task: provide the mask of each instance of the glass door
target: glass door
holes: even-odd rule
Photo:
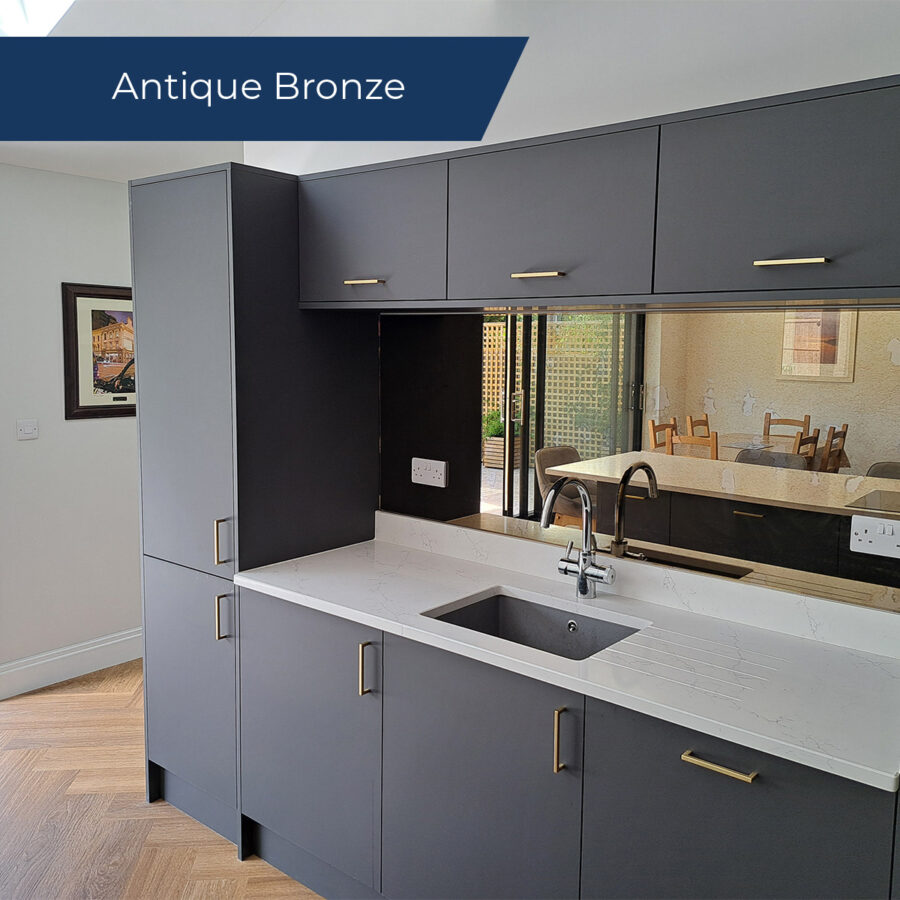
[[[550,313],[486,318],[485,323],[485,385],[492,371],[495,398],[499,382],[503,387],[499,417],[502,421],[503,441],[502,490],[496,470],[493,475],[492,503],[486,503],[485,481],[491,478],[490,469],[484,468],[482,510],[522,518],[537,518],[542,504],[533,455],[539,448],[564,445],[574,447],[583,459],[622,453],[640,446],[643,398],[643,315],[612,313]],[[488,328],[493,342],[489,367]],[[502,366],[497,365],[502,341]]]

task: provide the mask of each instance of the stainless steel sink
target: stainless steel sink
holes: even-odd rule
[[[437,620],[574,660],[585,659],[636,632],[647,623],[624,616],[617,622],[553,607],[528,599],[511,595],[501,589],[487,595],[442,607],[424,614]]]

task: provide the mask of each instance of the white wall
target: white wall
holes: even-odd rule
[[[124,184],[0,165],[0,550],[0,697],[141,655],[137,630],[140,625],[138,488],[136,427],[134,418],[69,421],[64,419],[61,281],[123,285],[131,284],[127,190]],[[41,431],[38,441],[16,441],[16,418],[38,418]]]

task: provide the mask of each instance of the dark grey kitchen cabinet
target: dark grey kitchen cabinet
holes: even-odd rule
[[[674,546],[745,560],[830,575],[838,575],[839,517],[822,513],[671,492],[670,543]]]
[[[300,303],[351,301],[438,300],[446,297],[447,161],[438,161],[300,181]]]
[[[223,170],[203,175],[132,187],[132,231],[137,337],[141,456],[143,553],[227,578],[234,572],[234,507],[231,292],[229,251],[228,176]]]
[[[662,490],[656,499],[649,498],[647,488],[637,485],[628,485],[624,508],[624,535],[627,539],[640,540],[661,544],[668,544],[670,539],[669,523],[670,519],[671,493]],[[598,510],[596,517],[596,530],[605,534],[614,534],[615,510],[618,484],[598,482],[597,487]]]
[[[241,589],[241,812],[245,816],[375,891],[380,888],[381,806],[381,631],[272,597]]]
[[[384,723],[382,869],[382,893],[388,898],[570,898],[578,896],[583,696],[441,650],[386,634],[384,656]],[[554,773],[554,716],[559,715],[559,759],[566,767]]]
[[[900,587],[900,559],[853,551],[850,547],[852,524],[852,516],[840,516],[839,521],[839,542],[838,575],[843,578],[862,581],[894,587]],[[900,527],[900,522],[895,527]]]
[[[232,810],[237,809],[236,737],[236,594],[233,582],[146,556],[144,560],[145,652],[145,678],[148,756],[151,761]],[[235,812],[228,823],[234,828]]]
[[[694,119],[660,126],[659,189],[654,292],[764,291],[797,289],[874,287],[900,284],[900,222],[894,211],[900,186],[900,88],[892,87]],[[827,263],[754,266],[754,261],[827,258]]]
[[[148,669],[148,799],[165,798],[229,838],[239,837],[234,781],[238,755],[233,677],[227,718],[205,677],[189,677],[197,666],[193,641],[173,632],[172,604],[187,591],[176,591],[179,579],[211,579],[217,590],[204,589],[200,612],[212,616],[213,595],[226,593],[217,576],[231,579],[233,572],[372,538],[378,481],[378,333],[375,313],[302,312],[298,308],[299,199],[296,177],[230,164],[132,182],[131,208],[142,517],[142,548],[147,573],[170,565],[170,579],[145,579],[145,652]],[[217,712],[207,759],[206,744],[189,727],[177,728],[184,710],[195,711],[200,725],[207,704]],[[353,422],[353,440],[328,440],[336,422]],[[222,796],[228,784],[230,816],[205,798]],[[228,639],[215,645],[216,660],[228,649]]]
[[[448,295],[449,299],[535,297],[649,293],[651,289],[658,130],[653,127],[451,159],[449,166],[448,259]],[[514,278],[510,275],[561,272],[558,276]]]
[[[895,795],[590,698],[586,702],[582,898],[887,898],[890,894]],[[682,754],[746,775],[757,773],[750,783],[682,760]]]

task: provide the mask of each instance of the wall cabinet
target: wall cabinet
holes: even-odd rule
[[[300,185],[300,279],[302,303],[340,301],[440,300],[446,297],[447,171],[446,160],[303,181]]]
[[[233,582],[149,557],[144,557],[144,574],[146,702],[148,755],[153,762],[234,810],[237,806],[236,731],[236,594]]]
[[[392,898],[578,897],[583,696],[415,642],[385,634],[384,679],[383,894]],[[554,773],[554,711],[561,708],[558,752],[566,768]]]
[[[241,813],[374,890],[380,889],[381,793],[381,632],[367,627],[265,595],[241,589]]]
[[[900,88],[893,87],[695,119],[661,125],[655,283],[655,292],[760,291],[900,285],[900,259],[895,251],[900,239],[900,225],[894,212],[894,199],[900,191],[900,168],[897,164],[897,149],[900,144]],[[757,267],[754,260],[822,257],[831,262]]]
[[[647,128],[452,159],[449,164],[448,298],[453,299],[484,298],[522,298],[650,293],[652,282],[653,233],[658,129]],[[510,275],[561,271],[559,276],[514,278]]]
[[[582,897],[685,898],[708,897],[801,898],[889,897],[895,795],[589,698],[586,707]],[[750,784],[681,760],[684,752],[743,774],[758,773]]]

